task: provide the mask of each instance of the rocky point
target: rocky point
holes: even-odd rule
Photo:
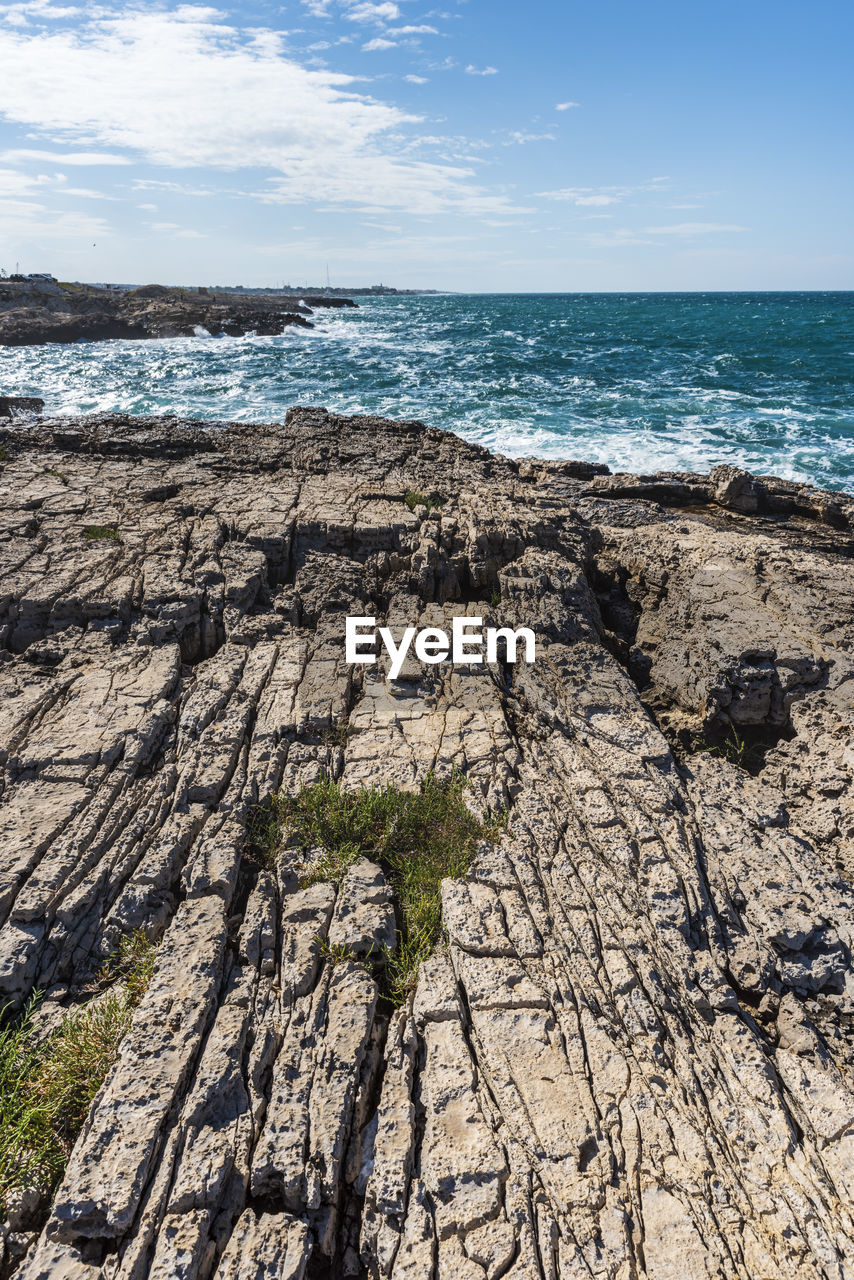
[[[214,336],[279,335],[287,326],[314,327],[309,317],[315,308],[357,306],[352,300],[337,297],[315,296],[303,299],[273,294],[238,294],[199,288],[173,288],[157,285],[123,288],[25,278],[21,279],[0,279],[0,347],[120,339],[166,338],[193,335],[203,330]]]

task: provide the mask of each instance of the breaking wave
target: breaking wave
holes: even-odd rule
[[[317,311],[314,330],[288,329],[278,337],[213,338],[199,330],[196,337],[157,341],[110,342],[9,349],[0,352],[5,392],[43,395],[48,412],[164,412],[211,420],[277,421],[293,403],[323,405],[342,413],[370,413],[420,419],[507,454],[582,458],[606,463],[614,470],[708,469],[719,461],[833,488],[854,489],[854,294],[786,294],[584,295],[448,295],[366,299],[358,310]]]

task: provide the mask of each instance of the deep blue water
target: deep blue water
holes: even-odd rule
[[[854,293],[705,294],[470,295],[367,299],[357,311],[317,311],[315,331],[291,329],[276,338],[210,338],[0,349],[0,389],[11,394],[43,394],[50,412],[117,410],[139,413],[166,411],[208,419],[279,420],[291,404],[319,404],[347,413],[370,412],[420,419],[506,453],[590,459],[624,470],[707,469],[721,461],[830,487],[854,490]]]

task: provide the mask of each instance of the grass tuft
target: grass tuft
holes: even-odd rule
[[[735,726],[731,725],[726,735],[710,741],[707,737],[696,734],[692,737],[691,748],[692,753],[702,752],[724,760],[749,773],[756,773],[764,763],[765,745],[761,743],[751,742],[737,732]]]
[[[358,955],[350,948],[343,944],[330,944],[326,938],[317,938],[319,955],[334,965],[345,962],[361,964],[370,971],[372,965],[363,957]]]
[[[250,848],[261,865],[270,865],[282,847],[325,848],[323,859],[313,867],[303,884],[340,879],[360,857],[367,857],[382,866],[395,898],[398,921],[398,950],[383,955],[386,994],[398,1006],[414,987],[419,964],[431,954],[441,936],[441,879],[466,875],[479,840],[496,838],[506,824],[506,815],[481,820],[466,807],[463,796],[468,781],[456,771],[443,781],[429,773],[418,793],[405,792],[393,786],[346,793],[339,784],[326,779],[303,788],[296,797],[277,794],[250,825]]]
[[[319,737],[322,744],[331,747],[335,747],[346,746],[353,731],[351,726],[345,722],[340,722],[321,730]]]
[[[411,511],[414,511],[416,507],[422,505],[426,507],[428,511],[441,509],[445,500],[443,496],[435,492],[427,495],[411,489],[405,493],[404,500]]]
[[[154,971],[156,953],[154,944],[149,940],[144,930],[136,929],[122,936],[116,950],[105,962],[98,976],[99,983],[109,986],[118,981],[122,982],[134,1004],[138,1004],[146,990]]]
[[[106,540],[121,541],[119,533],[115,527],[111,526],[88,525],[84,527],[83,532],[84,538],[91,541],[100,540]]]
[[[18,1019],[0,1029],[0,1221],[6,1217],[6,1197],[13,1191],[36,1186],[47,1195],[54,1192],[62,1177],[69,1154],[86,1119],[91,1104],[118,1055],[119,1047],[154,970],[154,947],[140,930],[123,938],[116,954],[107,961],[98,978],[103,984],[119,984],[65,1015],[58,1027],[41,1042],[35,1035],[34,1018],[41,996],[35,993]]]
[[[9,461],[9,455],[7,450],[4,445],[0,444],[0,463],[4,463]]]
[[[58,479],[66,488],[70,482],[67,473],[59,470],[47,468],[46,470],[46,474],[51,475]]]

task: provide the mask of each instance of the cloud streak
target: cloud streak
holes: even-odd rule
[[[749,230],[746,226],[735,224],[708,222],[686,222],[678,224],[644,227],[641,232],[648,235],[688,237],[699,235],[722,233],[740,233]]]

